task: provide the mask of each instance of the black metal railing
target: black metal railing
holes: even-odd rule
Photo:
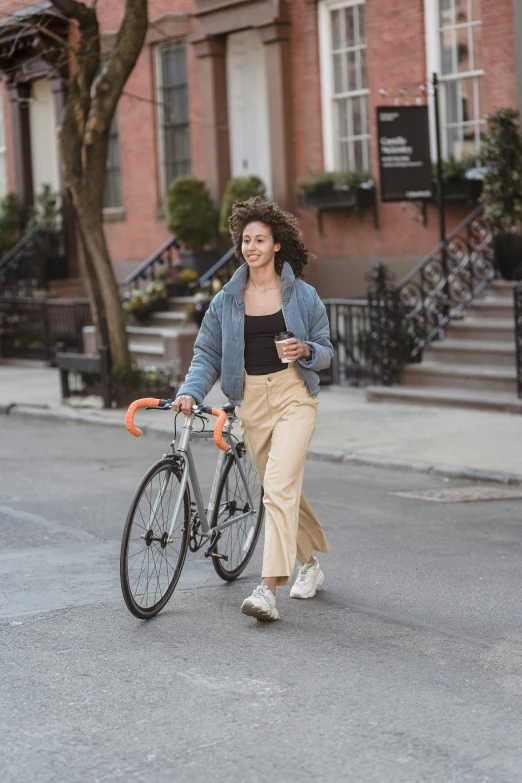
[[[130,274],[121,282],[121,287],[128,287],[132,285],[137,288],[140,288],[142,284],[148,283],[156,278],[159,269],[164,268],[171,268],[178,259],[178,255],[176,251],[179,249],[179,244],[175,237],[171,237],[147,259],[143,262]]]
[[[515,340],[516,356],[517,378],[517,387],[518,397],[522,399],[522,284],[518,284],[514,289],[514,304],[515,326]]]
[[[441,243],[402,280],[395,286],[391,281],[391,276],[383,264],[378,264],[372,273],[371,285],[368,292],[372,323],[372,343],[374,347],[374,379],[386,385],[397,382],[402,364],[421,361],[423,348],[431,342],[444,336],[446,326],[461,313],[491,282],[495,277],[492,227],[483,215],[483,207],[479,206]]]
[[[179,256],[178,251],[180,247],[175,237],[171,237],[164,244],[122,281],[120,285],[122,289],[133,287],[139,289],[157,278],[159,270],[172,268],[179,263]],[[225,252],[213,266],[196,280],[188,285],[188,290],[192,292],[200,289],[212,290],[214,280],[219,279],[223,285],[233,275],[240,263],[235,257],[234,247]]]
[[[62,350],[82,351],[82,330],[84,326],[92,324],[90,305],[86,299],[67,300],[63,299],[40,299],[28,297],[14,298],[1,296],[0,301],[0,356],[7,358],[24,358],[46,360],[53,359],[56,343],[62,343]]]
[[[238,260],[235,255],[235,248],[233,247],[224,253],[220,259],[196,281],[190,284],[189,288],[194,289],[212,289],[214,280],[219,280],[223,284],[230,279],[242,261]]]
[[[324,299],[329,321],[331,341],[334,348],[334,359],[329,369],[320,373],[322,385],[333,384],[361,386],[368,384],[372,378],[370,309],[368,301],[360,299]]]
[[[64,252],[62,232],[52,227],[38,225],[26,234],[0,261],[0,289],[3,295],[20,296],[33,296],[35,291],[47,288],[49,281],[67,278],[68,269],[67,260]]]

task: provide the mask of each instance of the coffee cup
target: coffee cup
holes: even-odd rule
[[[282,332],[275,335],[274,336],[275,343],[278,355],[280,359],[283,363],[291,363],[291,360],[285,357],[284,352],[284,347],[287,342],[291,339],[295,337],[294,333],[289,331],[285,331],[287,332]]]

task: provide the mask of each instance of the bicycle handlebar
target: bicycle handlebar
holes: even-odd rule
[[[143,398],[135,401],[130,405],[127,412],[125,421],[128,432],[136,437],[140,437],[142,435],[142,431],[134,425],[134,417],[135,411],[139,408],[151,406],[154,407],[158,407],[162,401],[154,398]]]
[[[147,407],[164,407],[166,403],[171,401],[162,400],[153,398],[143,398],[135,401],[129,406],[126,416],[126,427],[129,433],[137,437],[142,436],[142,431],[134,425],[134,416],[137,409]],[[212,408],[205,406],[193,406],[195,409],[199,408],[202,412],[216,416],[217,420],[214,431],[214,441],[216,446],[223,451],[227,451],[231,448],[223,439],[223,428],[227,418],[226,412],[218,408]]]
[[[214,443],[220,450],[227,451],[231,448],[223,439],[223,428],[227,418],[226,412],[220,409],[214,408],[208,409],[208,411],[213,415],[217,417],[217,421],[214,430]]]

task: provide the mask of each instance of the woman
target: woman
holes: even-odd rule
[[[244,440],[264,488],[265,538],[261,585],[242,604],[243,613],[261,620],[277,620],[276,587],[289,583],[297,558],[301,564],[298,576],[290,594],[294,598],[312,598],[325,579],[313,552],[329,552],[330,548],[322,527],[301,490],[307,449],[314,432],[320,381],[316,373],[330,365],[333,355],[326,310],[316,291],[301,279],[309,254],[303,243],[297,219],[274,204],[257,197],[234,205],[229,224],[238,259],[243,256],[245,262],[212,301],[200,328],[190,369],[174,403],[174,410],[190,414],[192,405],[201,404],[220,375],[222,391],[237,408]],[[296,336],[285,343],[284,354],[289,363],[284,363],[278,356],[273,335],[290,330]]]

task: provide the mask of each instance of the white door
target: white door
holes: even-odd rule
[[[227,41],[227,65],[229,130],[232,176],[247,176],[255,174],[262,179],[270,196],[272,191],[267,86],[265,55],[265,48],[261,41],[259,32],[255,30],[248,30],[229,35]]]
[[[31,153],[33,185],[34,196],[39,194],[43,184],[49,184],[55,194],[60,191],[60,183],[58,157],[58,143],[54,97],[48,79],[42,79],[32,83],[31,98],[29,108]]]

